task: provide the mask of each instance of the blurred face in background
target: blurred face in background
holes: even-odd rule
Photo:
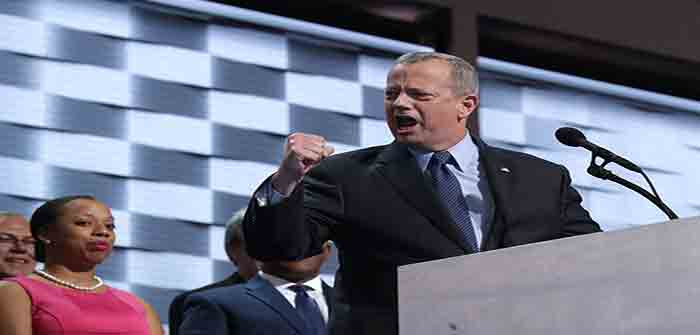
[[[115,223],[110,209],[101,202],[89,199],[76,199],[64,205],[56,223],[48,227],[47,231],[41,234],[43,239],[51,241],[47,246],[46,258],[48,262],[62,263],[67,265],[71,264],[90,267],[102,263],[111,253],[115,240]]]
[[[35,246],[35,239],[32,237],[29,224],[25,218],[17,215],[10,215],[6,216],[0,216],[0,277],[23,275],[29,274],[34,270],[36,263],[34,258]]]

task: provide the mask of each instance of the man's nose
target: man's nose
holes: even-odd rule
[[[394,100],[392,104],[392,106],[402,108],[409,108],[410,106],[410,97],[404,92],[400,92]]]
[[[11,252],[18,253],[27,253],[30,249],[34,248],[34,244],[32,241],[31,243],[24,241],[20,240],[16,240],[12,245],[12,247],[10,250]]]

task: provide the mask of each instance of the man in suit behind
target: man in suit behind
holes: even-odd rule
[[[327,335],[326,325],[332,314],[333,289],[320,279],[320,268],[331,253],[331,244],[328,240],[323,246],[320,254],[298,261],[262,262],[260,273],[245,284],[215,289],[196,293],[189,296],[186,301],[184,319],[179,334],[184,335],[244,335],[248,334],[265,335]]]
[[[440,53],[418,52],[404,55],[398,59],[388,75],[384,103],[387,124],[395,139],[394,143],[331,156],[333,150],[321,136],[298,133],[288,136],[283,159],[277,171],[259,187],[250,203],[244,224],[250,255],[261,260],[297,259],[318,253],[323,241],[331,238],[338,246],[340,266],[336,275],[336,317],[331,327],[335,334],[398,334],[396,271],[398,266],[599,231],[599,227],[581,206],[581,197],[571,186],[569,174],[564,167],[526,154],[490,147],[467,131],[466,123],[479,104],[477,72],[473,67],[458,57]]]
[[[245,214],[245,208],[236,212],[225,225],[225,233],[224,246],[229,260],[237,267],[237,271],[221,281],[217,282],[189,291],[183,293],[174,298],[169,309],[169,335],[178,335],[178,330],[183,318],[184,304],[187,297],[193,293],[220,287],[229,286],[243,283],[257,274],[258,267],[254,259],[248,256],[245,247],[245,241],[242,229],[242,221]]]

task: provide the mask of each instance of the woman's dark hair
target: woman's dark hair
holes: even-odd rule
[[[35,252],[36,261],[45,262],[45,245],[39,238],[39,234],[44,231],[47,230],[50,225],[54,225],[61,214],[64,206],[68,203],[74,200],[80,199],[97,200],[93,197],[88,195],[74,195],[57,198],[47,201],[34,211],[30,220],[31,234],[36,239]]]

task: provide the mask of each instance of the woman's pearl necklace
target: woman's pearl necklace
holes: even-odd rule
[[[81,286],[61,279],[42,270],[36,270],[34,272],[42,277],[61,285],[74,289],[82,291],[92,291],[104,285],[104,283],[102,279],[95,275],[93,275],[93,279],[97,281],[97,284],[90,286]]]

